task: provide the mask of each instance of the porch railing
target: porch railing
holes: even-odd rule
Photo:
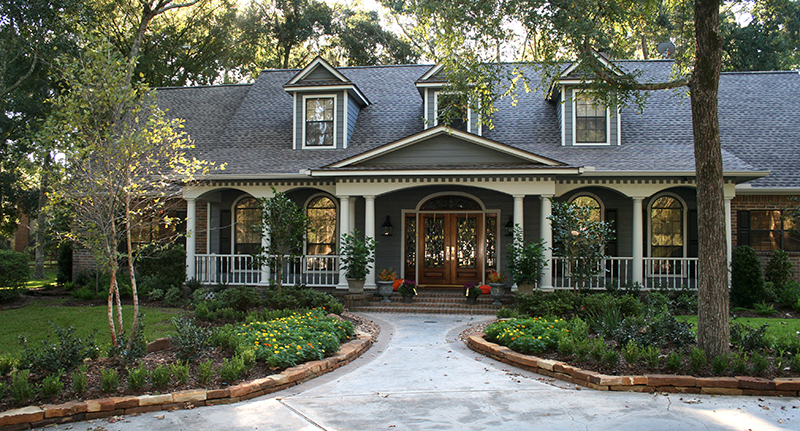
[[[697,258],[643,258],[642,288],[646,290],[662,288],[678,289],[684,286],[690,289],[697,289]],[[623,289],[633,285],[635,279],[633,271],[633,257],[609,257],[601,261],[597,267],[598,272],[587,281],[585,288],[594,289],[604,289],[611,287],[618,289]],[[566,259],[562,257],[553,257],[552,262],[552,286],[556,289],[571,289],[577,286],[577,280],[570,272]]]
[[[231,255],[202,254],[195,255],[196,269],[195,278],[203,284],[238,284],[261,285],[269,284],[269,280],[275,278],[276,273],[265,265],[257,268],[251,255]],[[287,255],[283,265],[282,278],[282,283],[290,285],[301,284],[308,286],[332,286],[338,283],[339,255],[306,255],[291,261]]]

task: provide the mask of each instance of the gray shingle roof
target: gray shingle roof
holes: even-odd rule
[[[376,147],[401,139],[423,130],[423,101],[414,83],[431,68],[430,65],[354,67],[340,69],[369,99],[372,104],[361,110],[347,150],[294,150],[292,146],[292,98],[283,87],[299,70],[265,71],[250,85],[160,89],[159,105],[168,109],[171,116],[186,118],[186,129],[195,140],[197,153],[207,160],[228,164],[222,175],[261,175],[296,174],[302,170],[316,169]],[[484,137],[574,166],[592,166],[599,171],[693,171],[694,166],[691,112],[688,96],[681,90],[653,92],[641,114],[632,108],[623,108],[621,114],[622,145],[612,147],[562,147],[556,105],[547,101],[541,92],[520,93],[515,107],[507,97],[497,102],[493,129],[484,128]],[[727,171],[771,170],[771,176],[750,182],[758,187],[800,187],[800,76],[795,72],[722,74],[719,103],[724,165]],[[621,61],[621,67],[642,69],[644,81],[669,77],[672,63],[668,61]]]

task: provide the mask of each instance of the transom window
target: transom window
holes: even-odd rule
[[[319,98],[306,98],[305,116],[305,145],[308,147],[334,147],[334,98],[330,97],[321,97]]]
[[[591,96],[585,93],[577,93],[575,99],[575,143],[607,143],[607,120],[606,107],[602,104],[595,103]]]
[[[749,245],[758,251],[772,251],[780,249],[788,251],[800,251],[800,232],[795,230],[795,225],[791,219],[786,218],[781,210],[752,210],[752,211],[739,211],[739,231],[738,244],[743,245]]]
[[[684,253],[684,210],[683,205],[680,200],[671,196],[661,196],[654,201],[651,207],[651,257],[674,258],[683,257]]]
[[[234,254],[255,254],[261,243],[261,232],[258,230],[261,222],[261,209],[258,200],[251,197],[240,199],[236,204],[234,213],[235,217],[235,223]]]
[[[306,211],[309,222],[309,229],[307,233],[307,255],[328,255],[336,253],[336,219],[337,209],[335,204],[332,199],[326,196],[319,196],[314,198],[308,203]]]

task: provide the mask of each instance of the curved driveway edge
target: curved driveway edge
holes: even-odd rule
[[[163,394],[115,397],[82,401],[73,401],[57,405],[29,406],[0,413],[0,429],[5,430],[26,429],[77,421],[89,420],[114,416],[135,414],[233,403],[280,391],[330,372],[353,361],[369,349],[372,343],[369,335],[361,334],[355,339],[341,345],[339,350],[333,355],[322,360],[309,362],[287,369],[280,373],[222,389],[195,389]]]
[[[699,377],[680,375],[646,375],[618,376],[606,375],[574,367],[566,363],[518,353],[505,346],[498,345],[484,339],[484,333],[469,336],[466,342],[471,349],[507,364],[523,369],[567,382],[603,391],[654,392],[726,395],[786,396],[797,397],[800,390],[800,378],[779,378],[772,380],[747,376],[727,377]]]

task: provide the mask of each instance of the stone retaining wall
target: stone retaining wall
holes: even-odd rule
[[[800,378],[780,378],[772,380],[745,376],[729,377],[700,377],[676,375],[657,375],[611,376],[581,369],[559,361],[544,359],[515,352],[509,348],[485,340],[483,334],[476,334],[467,338],[467,345],[473,350],[510,365],[560,380],[598,390],[612,391],[686,393],[728,395],[787,396],[798,397],[800,390]]]
[[[335,354],[322,360],[310,362],[286,369],[282,373],[220,389],[193,389],[164,394],[115,397],[82,401],[73,401],[57,405],[30,406],[0,413],[0,429],[5,430],[27,429],[69,422],[95,419],[113,416],[179,409],[210,405],[229,404],[275,392],[304,382],[332,371],[352,361],[368,350],[373,343],[368,335],[359,335],[356,339],[342,345]]]

